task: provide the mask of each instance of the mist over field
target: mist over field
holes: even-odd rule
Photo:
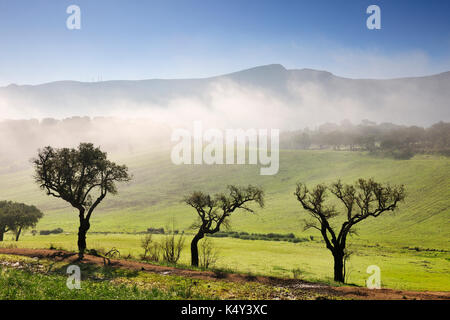
[[[357,123],[364,119],[380,122],[427,126],[433,123],[450,118],[450,72],[425,77],[384,80],[355,79],[343,78],[327,72],[308,69],[288,70],[280,65],[267,65],[225,75],[202,79],[115,81],[85,83],[72,81],[62,81],[33,86],[13,84],[0,89],[0,119],[61,118],[76,116],[112,116],[120,118],[148,118],[153,121],[176,126],[185,125],[195,120],[201,120],[209,126],[222,128],[233,127],[247,128],[256,127],[262,128],[297,129],[316,126],[326,122],[338,122],[344,119]]]
[[[86,117],[71,117],[60,120],[49,118],[41,120],[14,120],[0,121],[0,171],[12,171],[29,167],[31,158],[37,155],[37,150],[49,145],[57,148],[78,146],[80,142],[91,142],[110,153],[130,154],[143,150],[157,150],[169,148],[171,130],[168,126],[153,122],[149,119],[90,118]]]
[[[8,164],[9,169],[29,165],[29,159],[36,154],[37,149],[49,145],[57,147],[77,145],[80,141],[90,141],[110,152],[133,152],[144,148],[156,150],[170,145],[170,134],[175,127],[191,128],[193,121],[200,120],[204,128],[260,128],[288,130],[313,129],[327,122],[338,123],[345,119],[357,124],[366,119],[380,123],[428,126],[433,123],[450,119],[450,72],[427,77],[380,80],[352,79],[339,77],[327,72],[308,69],[288,70],[280,65],[266,65],[226,75],[201,79],[167,80],[113,81],[85,83],[72,81],[62,81],[33,86],[11,85],[0,88],[0,163]]]

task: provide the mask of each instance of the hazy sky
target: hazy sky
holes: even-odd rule
[[[327,70],[341,76],[383,78],[431,74],[450,70],[450,1],[379,0],[281,1],[247,0],[182,0],[178,1],[108,0],[0,0],[0,86],[11,83],[34,84],[58,80],[91,81],[101,79],[189,78],[211,76],[265,64],[280,63],[289,68],[311,68]],[[381,7],[381,30],[367,30],[366,25],[366,7],[375,3]],[[81,30],[67,30],[66,25],[66,7],[76,3],[81,9]]]

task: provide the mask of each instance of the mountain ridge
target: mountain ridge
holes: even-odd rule
[[[176,118],[187,123],[197,119],[206,119],[223,124],[223,119],[227,119],[227,126],[248,126],[292,128],[318,124],[329,121],[334,122],[346,119],[357,122],[363,119],[369,119],[379,122],[392,122],[427,126],[442,120],[446,121],[450,120],[450,72],[427,76],[389,79],[352,79],[337,76],[327,71],[308,69],[287,69],[279,64],[271,64],[207,78],[184,79],[113,80],[98,82],[83,82],[67,80],[35,85],[10,85],[6,87],[0,87],[0,118],[13,118],[11,119],[80,116],[143,115],[153,118],[159,116],[163,110],[167,119]]]
[[[157,81],[174,81],[197,80],[206,80],[230,76],[246,72],[261,70],[277,69],[287,72],[308,72],[333,76],[339,78],[350,80],[371,80],[375,81],[412,79],[433,77],[436,76],[450,76],[450,70],[427,75],[415,76],[408,76],[389,78],[357,78],[341,76],[328,71],[310,68],[305,68],[297,69],[299,68],[288,69],[281,64],[273,63],[275,64],[262,65],[248,68],[232,72],[216,75],[204,77],[173,78],[157,78],[135,79],[118,79],[99,81],[90,81],[68,80],[59,80],[46,82],[35,84],[21,84],[11,83],[4,86],[0,86],[0,89],[11,87],[35,87],[48,85],[58,83],[70,83],[91,84],[100,83],[123,82],[134,82]]]

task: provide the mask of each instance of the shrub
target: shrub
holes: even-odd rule
[[[304,275],[304,271],[299,268],[296,268],[292,270],[294,279],[298,279],[300,278],[303,273]]]
[[[207,268],[212,267],[214,266],[218,259],[218,251],[215,247],[213,243],[209,238],[205,238],[200,244],[199,246],[200,256],[200,266],[207,269]]]
[[[55,228],[57,229],[49,230],[40,230],[39,234],[42,235],[59,234],[64,232],[62,228]]]
[[[397,150],[393,151],[392,153],[394,158],[400,160],[407,160],[411,159],[414,155],[414,153],[411,149],[407,148],[399,150]]]
[[[140,257],[144,260],[148,260],[158,262],[160,259],[161,245],[157,242],[153,241],[152,236],[150,233],[149,235],[145,236],[141,241],[141,246],[144,250],[144,254]]]
[[[161,247],[163,259],[166,262],[176,264],[178,261],[180,257],[181,252],[184,247],[184,244],[185,240],[184,235],[179,236],[175,236],[175,234],[170,234],[172,235],[167,235],[162,239],[161,243]]]
[[[165,232],[164,228],[148,228],[147,231],[147,233],[154,234],[165,234]]]

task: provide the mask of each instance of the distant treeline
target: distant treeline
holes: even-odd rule
[[[171,128],[167,126],[153,122],[149,119],[122,119],[106,117],[72,117],[60,120],[50,118],[22,120],[6,120],[0,121],[0,149],[9,151],[0,153],[0,172],[18,169],[28,166],[30,158],[36,153],[37,149],[47,145],[60,146],[76,146],[81,141],[90,141],[97,145],[101,145],[108,152],[124,152],[132,153],[143,148],[151,147],[156,150],[170,145]],[[281,133],[281,148],[288,149],[308,149],[363,150],[393,156],[397,158],[408,158],[417,153],[436,153],[450,156],[450,123],[444,122],[439,122],[428,128],[413,126],[404,126],[387,123],[377,124],[368,120],[363,120],[360,124],[356,125],[344,120],[340,124],[326,123],[313,130],[306,129]]]
[[[61,228],[55,228],[57,229],[49,230],[40,230],[39,234],[42,235],[59,234],[63,233],[65,231]]]
[[[295,131],[285,132],[281,135],[280,147],[286,149],[325,149],[359,151],[368,151],[374,153],[401,159],[410,159],[414,154],[423,153],[429,153],[440,154],[450,156],[450,123],[446,122],[440,122],[435,124],[428,128],[416,126],[404,126],[387,123],[375,124],[377,123],[367,120],[363,120],[359,125],[354,125],[349,121],[343,121],[339,124],[327,123],[320,126],[315,130],[308,129]]]
[[[285,241],[294,243],[298,243],[308,241],[313,241],[314,237],[313,236],[298,238],[292,233],[287,234],[269,233],[265,234],[261,233],[253,233],[233,231],[220,231],[213,234],[209,234],[210,237],[223,238],[227,237],[239,239],[244,240],[254,240],[277,241]],[[174,230],[170,232],[164,230],[164,228],[149,228],[145,231],[137,232],[102,232],[94,231],[90,233],[95,234],[157,234],[184,234],[184,231]]]
[[[165,235],[169,234],[176,234],[174,235],[180,234],[184,234],[184,231],[174,230],[167,230],[167,231],[163,228],[149,228],[145,231],[136,231],[132,232],[116,231],[112,232],[104,231],[93,231],[89,233],[96,234],[102,234],[106,235],[111,234],[130,234],[134,235],[139,234],[161,234]]]
[[[220,231],[208,236],[221,238],[224,237],[228,237],[240,239],[245,240],[254,240],[277,241],[284,241],[296,243],[308,241],[313,240],[313,237],[307,238],[300,238],[296,237],[293,233],[286,234],[270,233],[266,234],[250,233],[245,232],[227,231]]]

